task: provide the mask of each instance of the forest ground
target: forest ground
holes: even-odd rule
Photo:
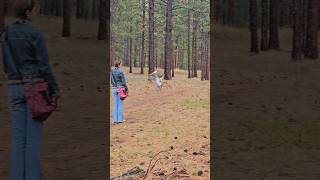
[[[320,163],[320,83],[320,61],[304,60],[296,63],[290,62],[292,32],[288,29],[282,29],[280,35],[281,51],[274,51],[262,52],[258,55],[249,54],[250,40],[249,31],[245,29],[240,29],[224,27],[217,27],[214,42],[214,54],[215,64],[213,89],[214,93],[214,103],[215,111],[214,115],[215,128],[212,134],[215,141],[213,149],[215,154],[214,162],[215,170],[213,174],[216,179],[241,180],[255,179],[274,180],[303,180],[308,179],[313,180],[320,179],[320,174],[318,170]]]
[[[50,59],[57,80],[60,86],[62,96],[59,100],[59,111],[54,113],[45,123],[43,133],[43,142],[42,159],[44,179],[49,180],[77,180],[100,179],[105,176],[105,145],[106,109],[107,105],[106,100],[106,75],[105,46],[104,41],[95,41],[97,32],[98,22],[94,21],[82,21],[74,19],[72,23],[72,38],[61,38],[62,23],[62,19],[50,18],[41,18],[34,20],[34,24],[44,31],[47,40]],[[10,123],[6,100],[6,85],[4,80],[4,76],[0,75],[0,82],[0,179],[8,179],[8,169],[10,136]]]
[[[166,175],[173,173],[175,167],[177,172],[185,169],[190,179],[209,179],[210,175],[210,137],[209,133],[210,129],[210,92],[210,85],[209,81],[201,81],[199,78],[195,79],[188,79],[185,71],[176,71],[176,76],[170,81],[166,81],[161,91],[156,91],[154,85],[147,80],[147,76],[139,74],[140,70],[136,67],[131,75],[128,72],[128,68],[124,68],[129,88],[129,96],[124,102],[124,119],[127,120],[124,124],[113,126],[112,121],[113,99],[110,106],[111,116],[111,145],[110,149],[111,159],[111,176],[118,176],[126,172],[134,167],[138,166],[146,171],[150,161],[154,155],[161,151],[170,151],[158,157],[163,157],[168,156],[169,159],[160,160],[151,173],[154,177],[161,172]],[[203,176],[198,176],[199,171],[203,172]]]

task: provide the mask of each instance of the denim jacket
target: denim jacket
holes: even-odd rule
[[[127,88],[125,77],[123,72],[120,68],[116,67],[117,68],[112,69],[111,74],[110,73],[112,87],[124,87],[128,93],[128,86]]]
[[[43,79],[48,82],[49,86],[52,96],[58,96],[59,92],[59,89],[52,72],[50,65],[48,61],[48,54],[45,40],[43,34],[30,23],[26,21],[23,22],[17,21],[7,27],[6,32],[2,33],[1,38],[2,49],[3,59],[3,68],[8,80],[21,80],[26,77],[33,78],[39,78]]]

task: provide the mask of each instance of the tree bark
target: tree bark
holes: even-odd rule
[[[63,17],[63,25],[62,36],[65,37],[70,37],[71,35],[71,19],[72,5],[72,1],[70,0],[64,0],[64,4]]]
[[[258,13],[257,0],[250,0],[250,23],[251,41],[251,49],[250,51],[254,53],[259,53],[258,42],[258,18],[257,20]]]
[[[235,4],[234,0],[228,0],[228,23],[229,25],[233,25],[234,23],[235,6],[234,2]]]
[[[214,23],[218,23],[219,21],[220,6],[220,0],[214,0],[213,3],[213,9],[214,19],[213,17]]]
[[[191,17],[190,10],[188,10],[188,29],[187,44],[187,57],[188,55],[187,59],[188,63],[187,62],[188,68],[188,78],[191,78],[191,64],[190,49],[190,44],[191,28]]]
[[[197,27],[198,25],[196,13],[194,13],[193,18],[193,33],[192,50],[192,60],[193,62],[192,61],[193,67],[193,77],[197,77]]]
[[[132,73],[132,61],[133,63],[132,58],[132,37],[130,37],[129,40],[129,64],[130,68],[129,69],[129,73]],[[130,31],[131,33],[131,28]]]
[[[208,35],[206,38],[205,45],[206,49],[205,56],[205,63],[206,61],[205,68],[205,73],[204,78],[205,80],[209,80],[210,79],[209,77],[210,65],[209,61],[210,62],[209,52],[210,48],[210,43],[209,45],[210,41],[209,34]]]
[[[1,1],[0,8],[0,34],[5,31],[5,1]]]
[[[304,29],[303,24],[303,16],[304,18],[303,12],[304,8],[303,7],[303,0],[294,0],[293,5],[294,3],[293,10],[293,46],[291,54],[291,59],[294,61],[300,60],[302,59],[303,51],[303,37],[302,37],[304,33],[303,34]]]
[[[318,0],[309,0],[308,7],[307,29],[306,36],[306,42],[305,57],[308,58],[313,59],[317,59],[318,57]]]
[[[143,26],[142,27],[141,44],[140,63],[140,74],[144,74],[145,60],[144,42],[145,42],[145,0],[142,0],[142,12],[143,10],[142,22]]]
[[[276,50],[280,49],[279,36],[279,0],[270,0],[270,26],[269,47],[270,49],[274,49]]]
[[[167,0],[166,13],[166,18],[165,37],[165,46],[164,48],[165,60],[164,79],[166,80],[170,80],[172,79],[171,74],[171,67],[173,51],[172,32],[172,16],[173,0]]]
[[[99,9],[99,25],[98,36],[98,40],[106,40],[107,30],[107,11],[109,11],[109,9],[107,9],[107,0],[100,0]]]
[[[154,33],[155,29],[154,30],[155,25],[154,16],[154,0],[149,0],[149,34],[149,49],[148,47],[149,55],[148,62],[149,72],[148,70],[149,74],[150,74],[155,71],[155,67],[154,56],[155,52],[153,51],[155,50],[154,43],[154,37],[155,37]]]
[[[262,0],[261,5],[262,12],[261,23],[261,51],[265,51],[268,50],[268,22],[269,18],[268,14],[269,4],[269,0]]]

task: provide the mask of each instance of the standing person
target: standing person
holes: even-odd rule
[[[120,99],[119,93],[118,93],[120,88],[125,88],[126,94],[128,94],[128,89],[123,71],[120,69],[121,63],[120,61],[116,61],[115,63],[115,67],[112,69],[111,74],[111,80],[113,99],[114,99],[113,118],[114,124],[122,123],[124,121],[123,118],[123,100]]]
[[[6,31],[1,35],[4,70],[8,83],[8,105],[10,113],[12,130],[10,169],[10,180],[42,180],[40,157],[43,121],[38,119],[34,119],[28,106],[25,94],[25,85],[29,85],[41,82],[47,82],[49,86],[49,91],[48,95],[55,104],[59,94],[59,90],[52,73],[51,68],[48,62],[48,55],[45,41],[42,33],[31,24],[31,20],[36,11],[35,5],[35,1],[29,0],[16,0],[13,5],[13,12],[17,19],[11,24],[7,26]]]

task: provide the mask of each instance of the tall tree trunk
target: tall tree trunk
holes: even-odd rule
[[[206,38],[206,42],[205,40],[206,43],[205,48],[206,46],[205,59],[205,63],[206,61],[205,66],[205,73],[204,78],[205,80],[209,80],[210,79],[209,77],[210,63],[209,64],[210,60],[209,53],[210,48],[210,44],[209,40],[210,40],[209,36],[209,32]]]
[[[302,47],[304,54],[306,51],[306,44],[307,38],[306,40],[307,34],[307,30],[308,22],[307,24],[308,18],[308,4],[309,0],[303,0],[303,18],[302,16],[303,20],[302,23],[303,29],[302,34],[303,32],[302,36],[303,40]]]
[[[205,40],[203,37],[203,40],[200,44],[200,62],[201,78],[202,82],[204,79],[205,70],[204,63],[204,56],[205,52],[204,41]]]
[[[294,61],[300,60],[302,59],[303,51],[303,38],[302,36],[304,35],[303,30],[304,32],[303,19],[304,19],[303,10],[304,10],[303,3],[304,0],[294,0],[293,5],[294,3],[293,10],[293,46],[291,54],[291,59]]]
[[[140,69],[140,74],[144,74],[145,60],[144,42],[145,42],[145,9],[146,5],[145,4],[145,0],[142,0],[142,9],[143,13],[142,20],[143,27],[142,25],[142,30],[141,45],[140,61],[140,65],[141,71]]]
[[[268,50],[268,22],[269,18],[268,14],[269,4],[269,0],[262,0],[261,5],[262,12],[261,23],[261,51],[265,51]]]
[[[149,49],[148,47],[149,53],[148,64],[149,70],[149,74],[150,74],[155,71],[154,52],[155,49],[154,44],[154,40],[155,34],[154,36],[155,29],[154,12],[154,0],[149,0],[149,34]]]
[[[280,49],[279,36],[279,0],[270,0],[270,26],[269,47],[270,49],[274,49],[276,50]]]
[[[290,15],[290,4],[288,0],[281,0],[280,5],[280,27],[288,27],[289,23]]]
[[[219,21],[220,6],[220,0],[214,0],[213,3],[213,9],[214,19],[214,23],[218,23]]]
[[[251,49],[250,51],[254,53],[259,53],[258,42],[258,18],[257,20],[258,13],[257,0],[250,0],[250,23],[251,41]]]
[[[65,37],[70,37],[71,33],[71,17],[72,5],[72,1],[70,0],[64,0],[64,4],[63,17],[63,25],[62,36]]]
[[[124,40],[123,54],[123,63],[122,63],[125,67],[127,64],[126,65],[127,59],[127,40]]]
[[[191,19],[190,10],[188,10],[188,29],[187,44],[187,57],[188,55],[187,59],[188,63],[187,61],[188,71],[188,78],[191,78],[191,64],[190,49],[190,44],[191,28]]]
[[[198,27],[197,17],[196,13],[194,13],[193,18],[193,33],[192,50],[192,58],[193,64],[192,62],[193,66],[193,77],[197,77],[197,25]]]
[[[235,24],[234,23],[235,6],[234,2],[235,4],[234,0],[228,0],[228,23],[231,25]]]
[[[171,67],[173,51],[172,32],[172,18],[173,0],[167,0],[166,13],[166,17],[165,36],[165,46],[164,48],[165,60],[164,79],[166,80],[170,80],[172,79],[171,74]]]
[[[76,0],[76,16],[77,18],[81,18],[80,5],[81,7],[81,0]]]
[[[92,8],[91,6],[92,9],[91,14],[91,18],[94,19],[97,17],[97,4],[96,0],[92,0]]]
[[[132,37],[130,37],[129,40],[129,67],[130,65],[129,73],[132,73]],[[132,26],[130,29],[130,35],[132,31]]]
[[[0,6],[0,34],[5,31],[5,1],[1,1]]]
[[[139,38],[136,38],[134,48],[134,64],[133,62],[134,67],[137,67],[137,63],[138,61],[137,60],[139,56],[139,51],[138,47],[139,43],[138,40],[139,42]]]
[[[313,59],[317,59],[318,57],[318,0],[309,0],[308,9],[308,10],[307,31],[305,57],[308,58]]]
[[[165,69],[164,68],[164,57],[163,53],[161,53],[160,58],[160,64],[161,68]]]
[[[110,11],[107,8],[107,3],[110,1],[106,0],[100,0],[99,9],[99,25],[98,36],[98,40],[106,40],[107,28],[108,24],[107,26],[107,11]]]
[[[155,35],[154,42],[154,47],[155,51],[154,49],[155,53],[155,62],[154,60],[155,64],[155,67],[157,70],[158,66],[158,56],[157,43],[157,39]]]

